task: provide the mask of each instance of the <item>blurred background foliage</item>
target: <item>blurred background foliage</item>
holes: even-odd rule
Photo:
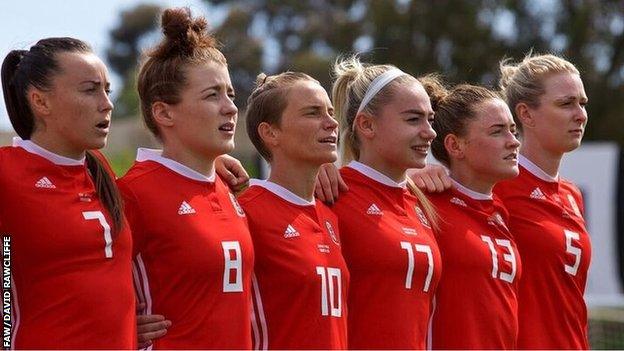
[[[587,129],[586,140],[612,140],[624,145],[624,3],[620,0],[504,0],[447,0],[425,1],[395,0],[338,0],[332,1],[214,0],[206,2],[205,12],[194,15],[206,15],[213,11],[224,13],[224,20],[212,24],[217,38],[224,44],[223,50],[229,62],[230,71],[237,93],[237,104],[242,111],[258,72],[273,73],[288,70],[304,71],[319,79],[327,89],[331,85],[331,64],[340,54],[361,53],[364,60],[375,63],[391,63],[415,75],[438,71],[451,82],[468,82],[496,86],[498,61],[505,56],[519,60],[530,50],[560,54],[575,63],[581,71],[589,99],[590,122]],[[123,78],[123,86],[116,102],[115,117],[120,118],[137,115],[138,107],[135,85],[136,66],[141,50],[158,39],[158,15],[161,9],[157,5],[143,4],[120,13],[119,25],[110,31],[111,44],[106,57],[113,70]]]

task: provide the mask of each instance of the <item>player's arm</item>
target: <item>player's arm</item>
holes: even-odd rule
[[[423,169],[412,169],[408,170],[407,175],[413,180],[417,187],[424,191],[432,193],[435,192],[441,192],[452,187],[451,179],[447,173],[446,168],[440,165],[434,164],[427,164]]]
[[[322,201],[329,204],[333,204],[338,198],[340,191],[348,191],[348,187],[342,178],[336,166],[332,163],[328,163],[321,166],[318,173],[315,185],[315,196]]]
[[[249,175],[243,167],[239,160],[228,155],[221,155],[215,159],[215,169],[217,173],[228,185],[231,190],[236,193],[242,190],[248,186],[249,179]]]

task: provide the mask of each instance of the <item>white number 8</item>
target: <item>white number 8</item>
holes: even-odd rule
[[[240,245],[238,241],[224,241],[221,243],[223,250],[225,263],[223,277],[223,292],[243,292],[242,275],[242,258]],[[230,283],[230,274],[232,270],[235,272],[235,281]],[[231,251],[235,251],[235,258],[231,257]]]

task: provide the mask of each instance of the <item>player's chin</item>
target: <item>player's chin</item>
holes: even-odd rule
[[[107,141],[108,137],[106,136],[97,136],[99,137],[94,137],[85,142],[85,149],[90,150],[100,149],[104,148],[107,144]]]
[[[500,167],[499,171],[497,172],[498,174],[498,181],[500,181],[517,177],[519,174],[519,168],[517,164],[515,165],[507,165]]]

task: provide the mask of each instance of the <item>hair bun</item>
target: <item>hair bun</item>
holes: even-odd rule
[[[215,39],[207,33],[208,23],[204,17],[193,18],[189,8],[185,7],[181,8],[174,8],[166,9],[161,16],[161,24],[163,33],[167,40],[162,44],[163,48],[161,52],[164,56],[175,55],[191,55],[197,47],[216,47],[217,43]]]
[[[440,76],[436,74],[430,74],[423,77],[419,78],[419,80],[425,89],[431,101],[432,109],[437,112],[440,103],[450,94],[448,90],[445,86]]]

